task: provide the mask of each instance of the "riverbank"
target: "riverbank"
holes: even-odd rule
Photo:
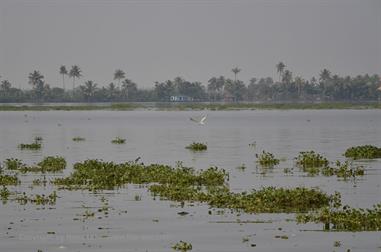
[[[132,110],[156,110],[163,111],[172,110],[176,111],[181,110],[256,110],[296,110],[311,109],[315,110],[326,109],[381,109],[381,103],[374,102],[370,103],[346,103],[341,103],[97,103],[77,104],[79,103],[72,104],[68,103],[64,104],[61,103],[57,104],[52,103],[46,104],[4,104],[0,105],[0,111],[78,111],[101,110],[125,111]]]

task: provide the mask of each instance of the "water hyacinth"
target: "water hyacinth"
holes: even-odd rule
[[[23,143],[18,145],[18,148],[22,150],[28,149],[29,150],[40,150],[42,146],[41,143],[40,143],[36,141],[36,142],[29,144],[25,144]]]
[[[19,171],[23,173],[30,172],[40,172],[44,173],[49,172],[54,173],[63,171],[66,167],[66,161],[63,157],[55,156],[49,156],[47,157],[46,157],[40,162],[37,165],[29,166],[24,165],[18,168]]]
[[[125,144],[126,140],[126,139],[121,138],[117,137],[111,141],[111,143],[116,144]]]
[[[4,166],[5,164],[6,169],[11,170],[17,170],[21,168],[26,166],[27,165],[23,164],[21,160],[16,158],[9,158],[4,161]]]
[[[275,158],[274,154],[273,154],[269,152],[263,151],[260,155],[256,154],[257,161],[260,165],[265,166],[273,166],[279,164],[280,160],[276,158]]]
[[[345,151],[344,156],[348,158],[351,158],[355,160],[360,159],[370,159],[381,158],[381,148],[375,147],[377,146],[367,145],[363,145],[361,146],[357,146],[349,148]]]
[[[324,157],[320,154],[313,151],[306,151],[304,152],[300,152],[298,156],[298,157],[295,158],[296,162],[296,165],[300,167],[304,172],[308,172],[310,174],[316,174],[320,172],[319,168],[327,166],[330,162]]]
[[[12,185],[16,185],[20,183],[20,182],[17,176],[15,175],[8,175],[0,174],[0,185],[5,186]]]
[[[187,149],[189,149],[193,151],[203,151],[207,150],[207,145],[203,143],[201,143],[193,142],[193,143],[185,147]]]
[[[192,245],[193,244],[189,243],[183,241],[181,241],[172,246],[173,249],[179,251],[185,252],[191,250],[192,250]]]
[[[343,207],[339,210],[326,207],[316,212],[305,214],[298,214],[297,219],[298,223],[308,223],[306,222],[324,223],[324,230],[351,231],[381,231],[381,204],[377,204],[371,209],[357,209],[346,206]]]

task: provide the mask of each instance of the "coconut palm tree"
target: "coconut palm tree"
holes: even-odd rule
[[[280,63],[276,64],[276,68],[277,72],[279,75],[279,81],[281,81],[281,78],[283,74],[284,70],[286,66],[283,62],[278,62]]]
[[[117,69],[114,74],[114,80],[118,80],[118,88],[120,88],[120,80],[125,78],[125,72],[123,70]]]
[[[96,90],[97,90],[97,84],[90,80],[89,80],[85,82],[83,86],[80,86],[80,89],[87,102],[89,102],[94,95]]]
[[[291,83],[292,79],[292,72],[288,70],[285,70],[282,76],[282,82],[283,82],[287,84]]]
[[[331,72],[329,70],[325,69],[323,69],[320,73],[320,80],[324,81],[328,81],[327,80],[331,79]]]
[[[68,70],[67,72],[66,66],[62,65],[61,64],[59,71],[59,72],[62,76],[63,80],[63,88],[65,91],[65,75],[68,75]]]
[[[11,83],[7,80],[3,80],[1,81],[0,90],[7,92],[9,91],[11,87]]]
[[[43,97],[44,93],[44,80],[43,82],[44,77],[40,72],[35,70],[35,71],[29,74],[28,79],[28,83],[32,85],[33,87],[34,92],[38,101],[41,101]]]
[[[242,70],[237,67],[236,67],[232,69],[232,72],[234,73],[235,79],[235,83],[237,80],[237,74]]]
[[[82,72],[80,68],[76,65],[73,65],[71,68],[70,72],[69,73],[69,77],[73,78],[73,92],[74,94],[75,84],[75,78],[79,79],[82,75],[81,72]]]

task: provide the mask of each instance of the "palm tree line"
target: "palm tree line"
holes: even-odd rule
[[[286,64],[281,61],[275,65],[275,72],[279,77],[278,81],[274,81],[272,77],[252,78],[246,83],[239,79],[238,74],[243,70],[236,66],[231,69],[234,79],[223,76],[211,77],[205,86],[200,82],[192,82],[179,77],[162,82],[155,82],[153,87],[149,89],[142,89],[131,79],[126,78],[126,72],[120,69],[115,69],[112,80],[106,87],[100,87],[94,80],[86,80],[76,88],[76,82],[83,77],[83,73],[79,65],[73,65],[68,70],[64,64],[60,66],[58,72],[62,77],[62,87],[51,87],[45,81],[44,77],[39,71],[35,70],[28,75],[28,82],[33,90],[23,90],[14,88],[9,80],[0,80],[0,102],[112,102],[135,101],[169,101],[171,96],[185,96],[194,101],[226,102],[250,101],[248,102],[263,101],[269,102],[288,101],[374,101],[381,99],[380,80],[378,75],[358,75],[354,77],[347,76],[343,77],[333,74],[327,68],[320,71],[318,78],[313,77],[307,80],[300,76],[294,76],[293,72],[287,68]],[[72,79],[72,89],[67,91],[65,80],[66,76]]]

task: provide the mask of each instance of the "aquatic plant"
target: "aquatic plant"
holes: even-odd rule
[[[330,162],[324,157],[320,154],[313,151],[306,151],[304,152],[300,152],[298,156],[298,157],[295,158],[297,166],[301,167],[304,172],[308,172],[311,175],[317,174],[321,171],[320,170],[319,168],[327,166]]]
[[[10,193],[10,192],[7,187],[3,186],[3,187],[0,191],[0,199],[3,201],[7,201],[9,197]]]
[[[54,192],[46,196],[43,194],[37,194],[29,196],[24,192],[20,195],[17,196],[15,200],[19,203],[23,205],[29,203],[37,205],[45,205],[49,204],[50,205],[54,205],[56,202],[57,196],[56,191],[52,191]]]
[[[357,146],[348,148],[343,155],[348,158],[353,158],[354,160],[361,159],[370,159],[381,158],[381,148],[375,147],[377,146],[368,145],[364,145],[360,146]]]
[[[117,137],[111,141],[111,143],[116,144],[125,144],[126,140],[126,139],[121,138]]]
[[[41,136],[37,136],[34,138],[35,142],[39,142],[43,141],[43,138]]]
[[[36,165],[30,166],[23,166],[18,169],[19,171],[23,173],[30,172],[40,172],[44,173],[49,172],[55,173],[53,172],[60,172],[66,168],[66,161],[63,157],[55,156],[49,156],[47,157],[46,157]]]
[[[16,185],[20,183],[20,182],[17,176],[15,175],[4,175],[0,174],[0,185],[5,186],[12,185]]]
[[[72,140],[77,142],[80,141],[85,141],[86,139],[82,137],[76,137],[72,138]]]
[[[5,164],[6,169],[11,170],[17,170],[21,168],[26,166],[27,165],[23,164],[21,160],[16,158],[9,158],[4,161],[4,166]]]
[[[201,143],[193,142],[193,143],[185,147],[187,149],[189,149],[193,151],[203,151],[207,150],[207,145],[203,143]]]
[[[276,158],[275,158],[274,154],[273,154],[269,152],[264,151],[260,154],[256,154],[257,161],[260,165],[265,166],[273,166],[279,164],[280,160]]]
[[[347,161],[343,163],[339,162],[341,161],[336,161],[336,167],[328,167],[330,166],[323,167],[321,171],[322,175],[327,176],[331,176],[335,175],[338,177],[346,179],[351,177],[354,178],[358,176],[363,176],[365,173],[364,167],[360,166],[353,166],[351,162]]]
[[[339,210],[326,207],[316,212],[304,214],[298,214],[297,219],[298,223],[309,223],[307,222],[324,223],[324,230],[351,231],[381,231],[381,204],[377,204],[371,209],[364,209],[360,208],[358,209],[352,208],[348,206],[344,206]]]
[[[192,244],[187,242],[181,241],[172,246],[173,249],[179,251],[185,252],[191,250],[192,250]]]
[[[33,150],[37,150],[41,149],[42,145],[38,142],[36,142],[29,144],[25,144],[23,143],[18,145],[18,149],[19,148],[22,150],[26,149]]]

